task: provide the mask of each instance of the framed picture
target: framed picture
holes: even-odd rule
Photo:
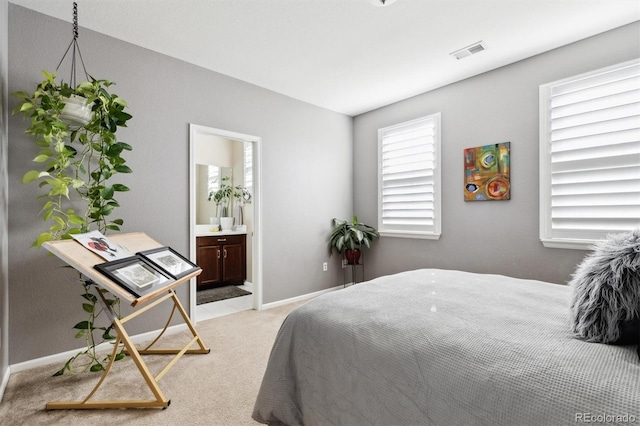
[[[153,263],[138,255],[135,255],[130,257],[94,265],[95,268],[116,283],[127,290],[136,297],[140,297],[146,295],[176,281],[171,275],[156,267]]]
[[[174,279],[178,279],[202,268],[193,263],[177,252],[168,246],[154,249],[139,252],[137,254],[148,260],[167,273],[171,275]]]
[[[496,144],[464,149],[464,201],[486,201],[509,200],[511,194],[510,171],[510,141]]]

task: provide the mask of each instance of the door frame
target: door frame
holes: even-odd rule
[[[253,189],[251,205],[253,206],[253,235],[248,237],[252,237],[252,273],[253,295],[253,309],[262,310],[262,226],[261,203],[261,173],[262,141],[261,137],[189,123],[189,239],[190,261],[196,262],[196,218],[195,181],[196,177],[195,140],[198,134],[215,136],[241,142],[249,142],[253,144]],[[189,315],[192,321],[196,323],[196,277],[190,281],[189,293]]]

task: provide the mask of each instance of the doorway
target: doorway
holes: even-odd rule
[[[198,235],[209,230],[209,224],[198,223],[198,217],[203,215],[198,206],[203,200],[199,201],[196,193],[198,164],[214,162],[203,158],[203,148],[215,157],[216,153],[225,143],[250,148],[250,150],[242,149],[245,166],[244,170],[250,170],[244,181],[251,179],[251,203],[244,206],[247,210],[247,216],[251,218],[251,228],[247,230],[246,236],[247,244],[247,258],[252,259],[247,264],[247,276],[251,281],[251,285],[253,297],[252,304],[253,309],[260,310],[262,306],[262,263],[261,230],[261,194],[260,190],[261,176],[261,137],[193,124],[189,124],[190,139],[189,172],[190,180],[190,221],[190,259],[196,264],[196,239]],[[190,282],[190,318],[195,323],[198,317],[197,292],[196,278]]]

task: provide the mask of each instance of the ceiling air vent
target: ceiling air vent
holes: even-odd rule
[[[449,54],[459,60],[466,57],[483,51],[487,49],[486,43],[480,41],[461,49]]]

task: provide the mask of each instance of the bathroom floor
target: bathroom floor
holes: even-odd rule
[[[249,310],[253,308],[253,294],[199,305],[196,308],[196,322],[202,321],[246,310]],[[253,293],[253,285],[250,283],[246,283],[237,287]]]

